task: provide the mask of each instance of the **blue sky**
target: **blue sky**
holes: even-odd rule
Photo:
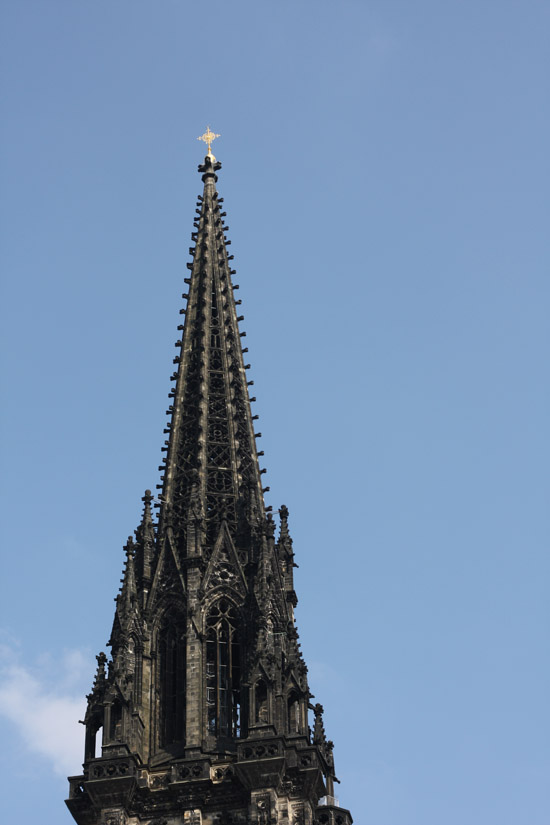
[[[547,825],[549,819],[548,504],[549,118],[549,5],[533,1],[242,2],[4,0],[2,7],[1,229],[3,390],[2,418],[3,512],[1,755],[4,818],[31,825],[39,805],[42,825],[72,822],[63,805],[67,773],[79,773],[83,747],[82,702],[92,683],[96,653],[106,646],[123,559],[122,544],[138,523],[144,489],[155,485],[193,215],[202,145],[195,140],[208,123],[222,136],[215,145],[243,306],[271,505],[288,504],[297,557],[298,625],[316,699],[324,704],[327,733],[334,741],[340,800],[363,825]]]

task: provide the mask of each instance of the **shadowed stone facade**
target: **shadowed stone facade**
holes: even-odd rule
[[[270,509],[264,503],[254,421],[241,339],[238,311],[224,220],[223,201],[216,192],[217,172],[222,166],[209,153],[199,168],[205,188],[197,203],[184,316],[174,362],[158,501],[146,490],[141,523],[125,547],[126,562],[110,640],[111,660],[101,653],[86,712],[83,775],[70,778],[69,808],[78,825],[351,825],[351,815],[335,801],[333,747],[325,736],[321,704],[313,705],[294,618],[297,600],[293,582],[294,553],[288,527],[288,509],[280,507],[278,534]],[[158,524],[153,517],[153,504],[159,508]]]

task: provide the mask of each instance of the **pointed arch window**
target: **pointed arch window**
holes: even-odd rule
[[[235,609],[227,599],[221,599],[212,606],[207,617],[206,670],[207,722],[209,732],[218,736],[239,737],[241,729],[240,665],[241,657],[237,615]]]
[[[182,622],[167,624],[159,633],[158,653],[159,667],[159,743],[161,747],[183,741],[185,736],[185,635],[184,626]]]
[[[97,714],[91,718],[86,727],[85,750],[85,760],[101,757],[102,753],[103,714]]]
[[[133,693],[132,691],[134,705],[141,703],[142,687],[142,648],[135,636],[130,636],[128,640],[127,649],[127,667],[128,673],[132,675],[133,681]]]

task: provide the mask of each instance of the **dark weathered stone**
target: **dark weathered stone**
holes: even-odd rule
[[[70,778],[69,809],[79,825],[268,825],[351,825],[351,816],[334,801],[332,743],[326,741],[321,705],[311,706],[306,667],[299,646],[293,611],[297,601],[293,581],[294,554],[288,527],[288,509],[281,506],[279,533],[264,500],[249,395],[240,332],[225,233],[216,186],[219,165],[209,154],[199,168],[205,188],[198,204],[185,308],[168,411],[158,525],[153,522],[151,491],[145,491],[142,522],[125,546],[125,567],[111,635],[111,660],[101,653],[84,721],[86,734],[83,775]],[[313,734],[308,727],[308,710],[313,710]]]

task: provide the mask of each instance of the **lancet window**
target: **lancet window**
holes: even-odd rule
[[[142,685],[142,651],[138,643],[134,637],[130,636],[128,640],[127,651],[127,670],[133,677],[133,700],[135,704],[141,703]]]
[[[102,743],[103,723],[99,716],[98,716],[91,719],[86,728],[85,751],[85,760],[101,757],[102,750]]]
[[[159,674],[158,682],[159,692],[159,743],[161,747],[184,740],[185,730],[185,640],[184,627],[182,623],[169,623],[159,632],[158,652]]]
[[[240,737],[241,721],[240,667],[241,656],[237,617],[235,609],[227,599],[221,599],[212,606],[207,616],[206,673],[207,721],[209,732],[218,736]]]

